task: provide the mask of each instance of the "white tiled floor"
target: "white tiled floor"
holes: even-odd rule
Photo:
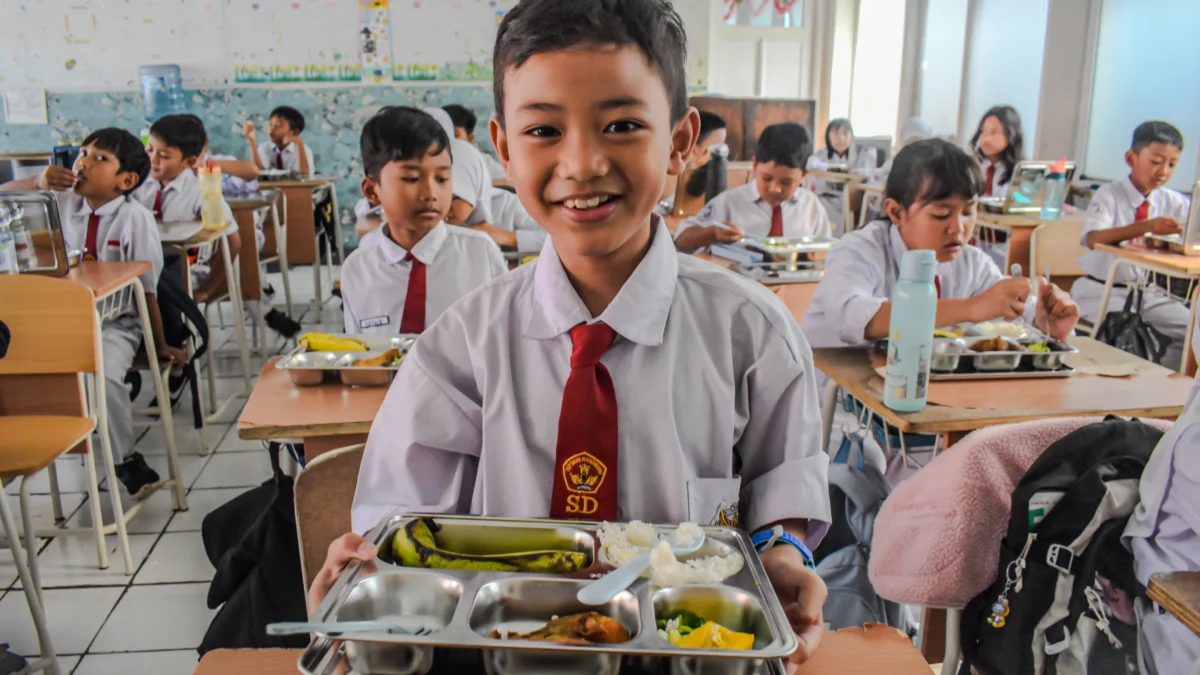
[[[175,409],[175,440],[189,504],[188,512],[175,511],[170,491],[161,490],[150,497],[128,527],[136,575],[127,575],[113,535],[108,536],[109,568],[98,570],[93,537],[89,531],[39,541],[39,561],[51,635],[63,672],[78,675],[123,675],[127,673],[153,673],[157,675],[191,675],[197,663],[197,649],[216,611],[206,608],[207,588],[215,570],[206,555],[201,538],[201,522],[208,513],[271,476],[270,462],[260,442],[237,439],[236,424],[209,424],[205,432],[210,455],[200,455],[198,437],[192,425],[189,395]],[[8,548],[0,546],[0,643],[8,642],[17,653],[34,657],[40,649]],[[76,455],[56,462],[67,527],[87,527],[91,521],[82,460]],[[292,274],[295,311],[305,330],[341,331],[338,300],[325,304],[322,324],[309,320],[312,285],[310,268],[294,268]],[[236,355],[236,341],[227,319],[227,329],[213,328],[213,341],[233,355],[217,358],[217,394],[224,396],[242,391],[240,363]],[[160,425],[142,431],[135,447],[163,477],[167,476],[166,446]],[[46,472],[31,479],[32,509],[37,528],[54,526]],[[278,274],[272,274],[277,308],[283,309],[282,285]],[[108,492],[100,493],[104,521],[111,522],[111,504]],[[271,332],[271,353],[279,353],[287,345]],[[5,488],[15,509],[18,487],[16,481]],[[253,356],[251,364],[255,380],[264,360]],[[138,406],[153,399],[144,385]],[[103,466],[97,470],[103,481]]]

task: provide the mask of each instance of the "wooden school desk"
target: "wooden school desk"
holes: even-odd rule
[[[233,212],[243,241],[243,257],[240,264],[241,282],[243,289],[243,297],[248,300],[261,300],[262,291],[261,266],[263,262],[278,261],[284,290],[286,310],[289,316],[293,316],[293,309],[287,253],[286,226],[281,220],[279,204],[283,198],[281,191],[268,190],[256,196],[245,198],[225,198]],[[256,215],[261,215],[263,224],[264,244],[262,253],[253,245],[256,241]],[[268,239],[275,243],[268,253],[267,245]],[[270,227],[264,226],[269,219]]]
[[[1108,311],[1108,303],[1114,286],[1116,272],[1121,264],[1127,264],[1150,272],[1193,281],[1200,281],[1200,257],[1191,257],[1165,251],[1152,250],[1140,245],[1129,245],[1117,246],[1097,243],[1094,250],[1112,254],[1115,258],[1108,271],[1095,326],[1099,329]],[[1192,332],[1196,321],[1196,301],[1200,284],[1193,284],[1190,300],[1193,308],[1192,320],[1185,334],[1183,352],[1185,356],[1181,365],[1181,372],[1195,372],[1191,345]]]
[[[893,629],[876,623],[867,628],[851,628],[824,634],[820,647],[811,660],[795,670],[795,675],[878,675],[883,672],[892,675],[929,675],[930,669],[920,654],[908,639]],[[303,650],[265,649],[261,650],[213,650],[202,659],[193,675],[292,675],[298,672],[298,662]]]
[[[986,213],[980,210],[977,220],[978,227],[1007,233],[1007,253],[1003,271],[1006,275],[1014,264],[1021,264],[1024,276],[1033,276],[1041,273],[1030,270],[1030,242],[1033,231],[1043,222],[1037,214],[1019,215]],[[1045,221],[1051,223],[1055,221]]]
[[[802,282],[798,283],[775,284],[763,283],[766,288],[780,297],[798,323],[803,322],[803,317],[818,289],[819,282]],[[710,254],[698,253],[693,256],[727,269],[734,274],[738,274],[736,262]]]
[[[348,387],[336,381],[306,388],[293,385],[287,373],[274,367],[279,358],[273,358],[265,364],[238,421],[238,437],[244,440],[283,440],[298,439],[305,443],[306,458],[310,460],[320,454],[331,449],[364,442],[389,387]]]
[[[314,196],[324,190],[329,190],[336,226],[339,219],[336,191],[335,178],[315,174],[307,177],[274,181],[260,181],[260,187],[281,190],[285,199],[285,219],[287,223],[286,246],[289,264],[312,264],[314,272],[314,296],[313,307],[319,322],[322,307],[327,298],[322,298],[321,276],[317,246],[318,242],[314,218]],[[344,260],[340,229],[335,237],[339,261]]]
[[[1149,597],[1165,610],[1174,616],[1194,633],[1200,636],[1200,572],[1172,572],[1156,574],[1152,576],[1147,590]],[[1192,668],[1192,675],[1200,675],[1200,660]]]

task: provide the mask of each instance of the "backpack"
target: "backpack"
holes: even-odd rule
[[[829,468],[829,480],[832,518],[829,531],[814,552],[817,573],[826,583],[828,596],[823,608],[824,618],[832,630],[862,626],[866,623],[884,623],[912,637],[916,632],[907,610],[900,604],[880,598],[869,580],[868,565],[875,520],[880,508],[890,491],[884,476],[873,466],[864,464],[861,435],[847,435]],[[857,449],[857,463],[852,466],[848,462],[852,449]]]
[[[192,409],[195,429],[200,429],[203,425],[197,374],[195,364],[209,347],[209,329],[203,314],[192,298],[188,294],[183,282],[183,256],[176,248],[165,248],[163,269],[156,290],[156,300],[159,306],[163,327],[165,342],[172,347],[183,348],[189,338],[193,340],[196,350],[183,369],[183,375],[189,384],[192,397]]]
[[[1172,341],[1160,331],[1146,322],[1142,317],[1143,289],[1139,286],[1129,286],[1123,311],[1106,313],[1103,324],[1098,327],[1095,335],[1097,340],[1143,359],[1159,364]]]
[[[1013,492],[1010,521],[1000,549],[999,575],[990,588],[972,600],[963,613],[960,633],[964,659],[961,674],[974,670],[985,675],[1075,675],[1128,672],[1125,663],[1136,663],[1136,620],[1132,615],[1133,600],[1146,594],[1134,575],[1132,554],[1121,544],[1121,534],[1139,498],[1138,485],[1145,466],[1163,432],[1142,422],[1109,416],[1103,421],[1080,428],[1055,442],[1028,469]]]

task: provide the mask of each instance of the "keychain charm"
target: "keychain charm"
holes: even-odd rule
[[[1030,533],[1020,555],[1006,566],[1006,583],[1001,593],[991,607],[992,613],[986,620],[989,625],[998,629],[1006,626],[1006,619],[1010,612],[1008,596],[1010,592],[1019,593],[1023,585],[1023,572],[1026,566],[1026,559],[1032,544],[1036,538],[1036,534]]]

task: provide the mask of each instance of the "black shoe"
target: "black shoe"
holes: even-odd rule
[[[178,374],[170,373],[168,381],[171,404],[173,409],[177,406],[187,388],[188,382],[188,377],[182,373]]]
[[[117,476],[134,500],[141,500],[150,494],[162,481],[156,471],[149,467],[141,454],[135,452],[125,461],[115,467]]]
[[[276,309],[272,309],[264,315],[264,321],[271,329],[287,338],[291,338],[298,334],[301,330],[301,324],[297,322],[282,312]]]
[[[131,401],[135,401],[140,392],[142,382],[140,373],[136,371],[130,371],[125,374],[124,383],[130,386],[129,396]]]

